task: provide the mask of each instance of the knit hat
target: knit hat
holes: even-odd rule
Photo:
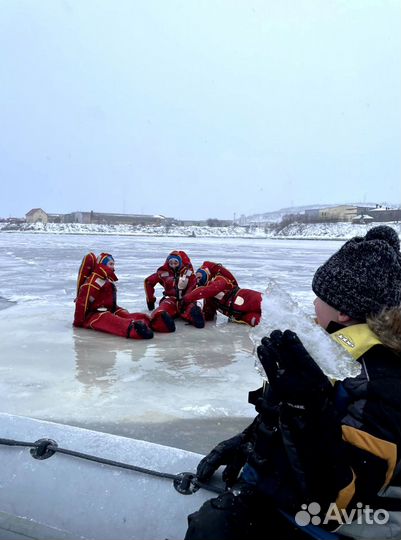
[[[400,242],[395,230],[387,226],[378,226],[369,230],[365,237],[355,237],[348,241],[315,272],[311,288],[318,297],[332,307],[356,320],[365,321],[367,316],[377,314],[384,308],[397,307],[401,302],[401,265]]]

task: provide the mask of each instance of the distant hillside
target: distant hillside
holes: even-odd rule
[[[280,222],[284,215],[302,213],[306,210],[321,208],[329,208],[338,206],[342,205],[353,206],[363,206],[375,208],[376,203],[366,202],[354,202],[352,203],[330,204],[318,204],[312,205],[298,206],[283,208],[278,210],[264,213],[254,214],[246,217],[247,223],[256,222]]]

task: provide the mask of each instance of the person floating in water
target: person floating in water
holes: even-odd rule
[[[230,320],[247,324],[253,327],[259,324],[261,316],[262,293],[253,290],[240,288],[236,279],[232,273],[220,263],[216,263],[206,260],[196,272],[197,288],[185,295],[182,300],[182,304],[184,307],[189,303],[204,299],[203,312],[206,321],[210,321],[214,319],[217,311],[227,316]]]
[[[150,320],[146,314],[140,313],[131,313],[117,305],[117,292],[116,283],[118,279],[115,273],[115,262],[113,256],[107,253],[102,253],[96,258],[95,254],[91,252],[84,257],[78,274],[77,295],[75,302],[74,326],[100,331],[123,337],[134,339],[149,339],[153,337],[153,332],[149,326]]]
[[[196,287],[196,280],[192,264],[187,254],[183,251],[172,251],[167,257],[163,265],[157,269],[157,271],[146,278],[144,284],[148,309],[153,311],[150,318],[150,324],[152,329],[159,332],[175,332],[175,324],[174,319],[180,317],[197,328],[203,328],[205,323],[201,309],[196,303],[192,301],[185,304],[185,309],[180,309],[182,300],[186,297],[186,295]],[[154,310],[156,299],[155,294],[155,287],[158,283],[164,288],[163,295],[158,307]]]

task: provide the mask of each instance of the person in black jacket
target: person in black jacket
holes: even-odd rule
[[[315,362],[294,332],[277,330],[263,338],[257,352],[270,383],[265,388],[250,393],[250,402],[254,404],[258,414],[252,424],[241,433],[217,445],[198,465],[197,475],[199,482],[207,482],[221,465],[226,465],[222,476],[228,488],[222,495],[208,501],[196,512],[188,517],[186,540],[287,539],[318,537],[322,529],[337,530],[341,537],[368,538],[400,538],[401,531],[392,522],[391,512],[401,511],[401,501],[393,498],[398,493],[401,434],[401,260],[399,237],[391,227],[379,226],[369,230],[365,237],[355,237],[347,242],[317,270],[311,286],[316,295],[315,306],[317,322],[361,364],[360,375],[332,383]],[[366,508],[380,511],[377,524],[370,513],[361,514]],[[393,522],[401,522],[400,515]]]

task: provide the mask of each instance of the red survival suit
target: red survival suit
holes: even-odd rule
[[[217,310],[232,319],[238,322],[242,322],[252,326],[259,324],[261,316],[261,309],[262,293],[252,290],[239,288],[237,281],[230,271],[220,264],[208,261],[205,261],[196,273],[199,278],[198,287],[184,296],[183,303],[204,299],[203,311],[205,320],[209,321],[214,319]]]
[[[164,288],[163,292],[163,296],[159,303],[159,307],[151,314],[151,328],[156,331],[163,332],[173,332],[175,328],[174,318],[180,317],[197,328],[204,328],[204,318],[201,309],[196,303],[190,302],[187,303],[184,310],[180,309],[182,299],[191,291],[196,287],[196,279],[191,262],[187,254],[183,251],[173,251],[168,256],[164,264],[158,268],[156,272],[147,277],[144,282],[147,304],[150,310],[154,309],[156,300],[155,293],[155,287],[158,283]],[[171,258],[179,262],[177,268],[172,268],[169,263]]]
[[[74,320],[73,325],[77,327],[89,328],[119,336],[135,339],[148,339],[153,337],[153,332],[149,327],[150,318],[145,314],[139,313],[130,313],[116,304],[116,284],[117,278],[113,269],[101,263],[112,256],[103,252],[97,259],[93,253],[89,253],[82,261],[78,276],[77,291]]]

